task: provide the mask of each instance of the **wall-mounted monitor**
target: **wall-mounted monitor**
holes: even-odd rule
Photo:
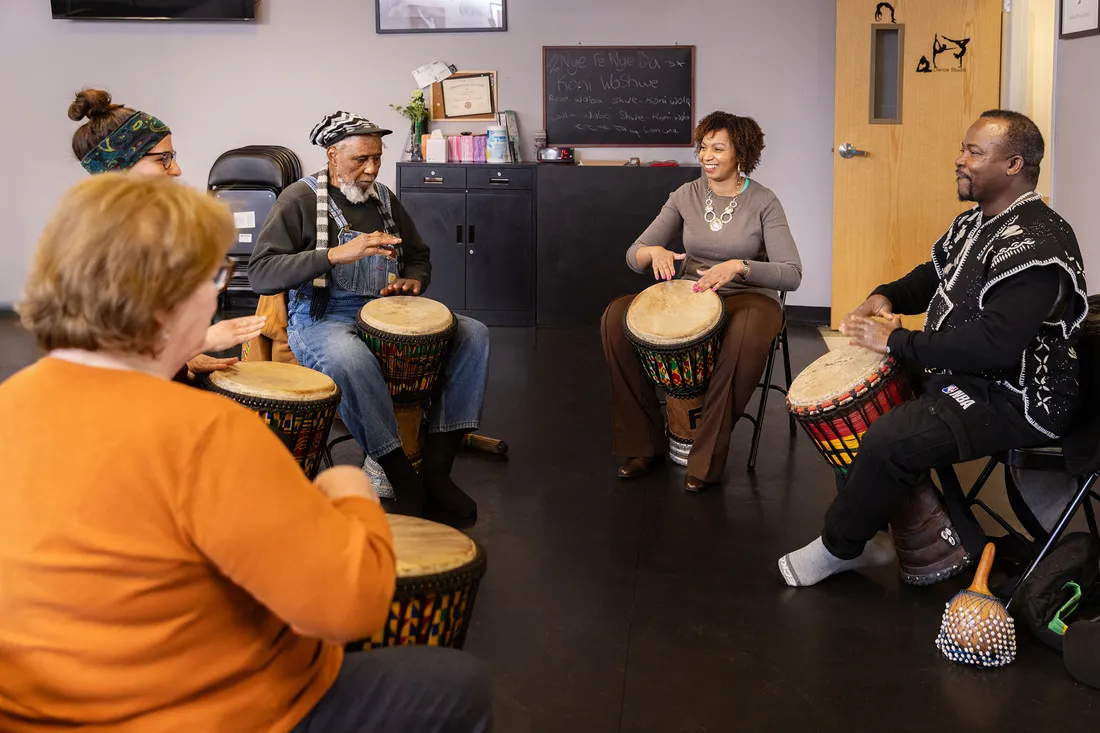
[[[51,0],[53,18],[65,20],[133,20],[177,21],[254,21],[256,17],[256,7],[258,0]]]

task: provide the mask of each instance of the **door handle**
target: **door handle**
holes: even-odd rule
[[[838,148],[838,153],[842,158],[849,159],[856,156],[866,156],[868,152],[856,149],[851,143],[844,143]]]
[[[433,176],[427,176],[423,178],[423,184],[439,185],[443,184],[444,180],[443,177]]]
[[[468,244],[473,245],[476,243],[475,226],[471,224],[472,225],[468,225]]]
[[[505,177],[493,177],[489,179],[490,185],[507,185],[510,183],[510,179]]]
[[[463,228],[461,224],[456,225],[456,244],[460,246],[464,244],[462,236],[462,230]]]

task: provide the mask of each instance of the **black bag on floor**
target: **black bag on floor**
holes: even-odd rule
[[[1018,623],[1022,622],[1035,637],[1048,646],[1062,650],[1068,624],[1078,619],[1084,610],[1097,604],[1099,587],[1097,581],[1100,570],[1100,543],[1089,533],[1079,532],[1065,535],[1036,568],[1031,575],[1021,586],[1012,609]]]

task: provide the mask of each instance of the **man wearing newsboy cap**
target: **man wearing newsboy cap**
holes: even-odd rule
[[[465,434],[479,428],[486,383],[489,352],[488,329],[481,323],[460,315],[440,397],[432,400],[428,414],[429,426],[419,475],[403,451],[390,393],[374,354],[356,333],[356,316],[367,300],[393,295],[420,296],[428,287],[431,275],[430,250],[394,193],[377,180],[383,150],[382,137],[392,132],[356,114],[339,111],[324,117],[311,132],[310,142],[326,149],[327,167],[287,187],[280,195],[258,237],[247,271],[253,291],[266,295],[287,293],[288,343],[298,363],[332,377],[343,393],[339,414],[366,455],[365,471],[380,465],[395,497],[387,506],[392,512],[426,517],[458,526],[476,518],[476,503],[449,478],[455,455]]]

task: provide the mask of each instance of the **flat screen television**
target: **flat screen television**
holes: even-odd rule
[[[256,17],[255,9],[258,0],[51,0],[53,18],[67,20],[146,20],[169,21],[254,21]]]

